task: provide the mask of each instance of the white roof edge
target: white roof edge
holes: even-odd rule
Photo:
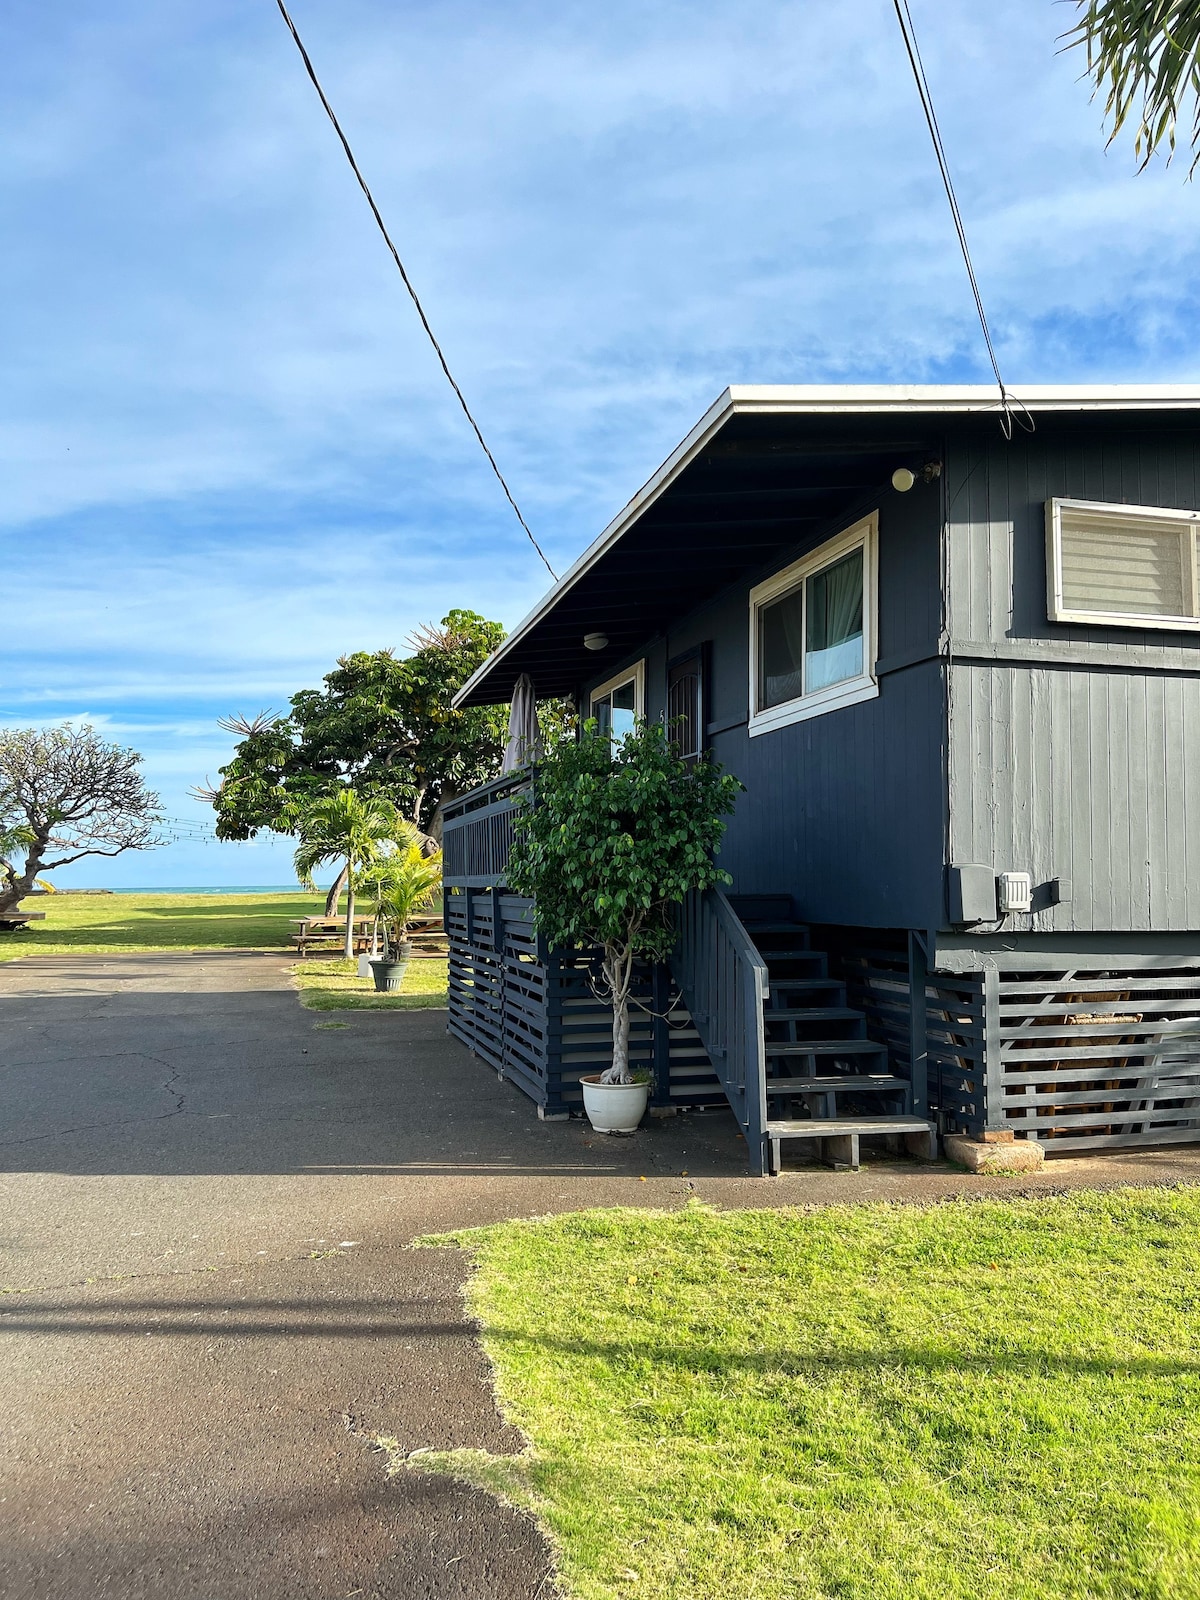
[[[453,697],[456,708],[528,632],[622,535],[628,526],[666,488],[732,414],[871,414],[1000,412],[1000,401],[996,385],[743,385],[727,387],[665,461]],[[1103,385],[1030,385],[1008,391],[1013,400],[1032,411],[1076,410],[1200,409],[1200,384],[1111,384]]]

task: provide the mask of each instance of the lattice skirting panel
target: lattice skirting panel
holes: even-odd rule
[[[522,1088],[549,1117],[582,1109],[581,1075],[603,1070],[611,1061],[611,1010],[594,997],[580,959],[544,950],[533,927],[531,902],[500,890],[449,888],[445,896],[445,924],[449,945],[449,1031],[487,1063]],[[656,1072],[652,1104],[683,1107],[724,1102],[722,1091],[686,1010],[679,1004],[664,1021],[634,1007],[631,1016],[630,1060]],[[673,994],[666,972],[646,969],[638,973],[635,996],[653,1011],[667,1011]]]
[[[946,1130],[977,1134],[987,1128],[1010,1128],[1018,1137],[1043,1141],[1049,1155],[1096,1148],[1200,1142],[1200,969],[1144,966],[1135,971],[1103,969],[1004,970],[956,975],[930,974],[924,995],[929,1103]],[[848,1002],[865,1011],[871,1036],[887,1043],[897,1072],[908,1072],[911,1018],[909,959],[906,935],[864,930],[840,930],[826,941],[836,950],[837,970],[846,981]]]
[[[1100,1147],[1200,1141],[1200,972],[1163,970],[1128,973],[1087,971],[1000,974],[998,984],[1000,1080],[1004,1121],[1022,1137],[1035,1137],[1057,1151]]]

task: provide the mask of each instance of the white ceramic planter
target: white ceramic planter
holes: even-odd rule
[[[585,1110],[594,1131],[606,1133],[631,1133],[636,1130],[646,1110],[650,1087],[649,1083],[605,1084],[599,1082],[599,1073],[582,1077],[581,1082]]]

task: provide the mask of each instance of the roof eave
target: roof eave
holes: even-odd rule
[[[1002,407],[995,385],[746,385],[727,388],[665,461],[453,697],[451,706],[458,708],[557,603],[587,573],[647,507],[662,494],[707,442],[735,414],[849,414],[870,415],[999,413]],[[1180,384],[1132,385],[1087,385],[1027,386],[1011,397],[1029,411],[1200,410],[1200,386]]]

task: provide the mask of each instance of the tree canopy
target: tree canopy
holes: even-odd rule
[[[714,761],[684,762],[661,723],[643,724],[616,746],[590,722],[580,740],[553,746],[536,769],[533,799],[520,811],[505,877],[512,891],[534,898],[534,922],[551,947],[602,951],[599,991],[614,1007],[614,1063],[605,1081],[628,1081],[628,999],[634,959],[666,960],[677,939],[673,911],[690,891],[729,881],[713,860],[741,784]]]
[[[1144,166],[1158,149],[1165,147],[1169,155],[1175,151],[1180,113],[1190,114],[1189,139],[1193,149],[1192,173],[1200,159],[1200,0],[1076,0],[1081,16],[1064,37],[1068,45],[1084,48],[1088,74],[1106,97],[1105,113],[1111,120],[1110,143],[1133,116],[1136,121],[1135,149]]]
[[[158,835],[159,797],[145,786],[138,752],[104,740],[90,725],[0,730],[0,912],[13,909],[35,886],[39,875],[89,856],[116,856],[127,851],[149,849],[163,842]],[[25,855],[23,868],[15,864],[18,854]]]
[[[246,839],[263,829],[292,834],[301,808],[350,784],[362,797],[377,794],[391,801],[421,832],[439,834],[441,806],[498,773],[508,728],[504,706],[452,710],[451,696],[503,640],[503,628],[470,610],[452,610],[439,625],[422,628],[411,641],[416,649],[406,658],[389,649],[346,655],[324,679],[322,688],[298,691],[285,715],[229,720],[222,725],[242,735],[216,789],[202,791],[217,811],[216,835],[225,839]]]

